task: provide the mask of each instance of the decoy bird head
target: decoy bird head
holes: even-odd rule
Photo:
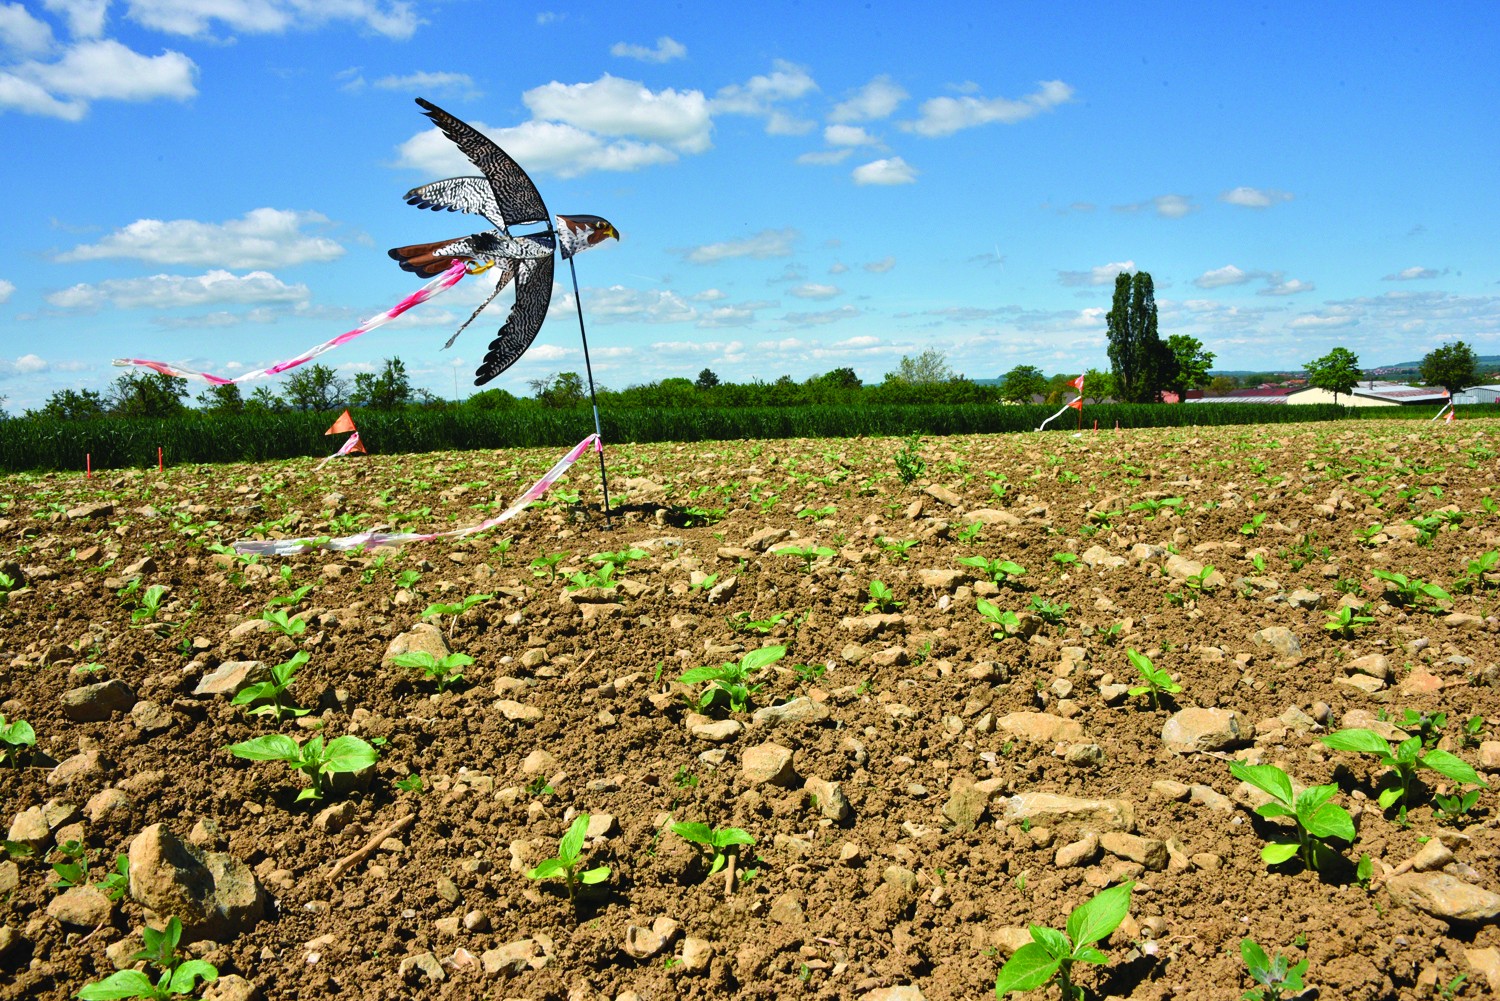
[[[603,218],[593,215],[559,215],[558,220],[569,232],[572,237],[590,247],[597,245],[607,238],[620,239],[620,234],[612,224]]]

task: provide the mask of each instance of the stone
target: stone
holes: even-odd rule
[[[732,739],[744,730],[744,725],[735,720],[714,721],[704,717],[699,717],[697,721],[689,722],[688,729],[690,734],[700,739],[715,743],[723,743]]]
[[[1091,832],[1079,840],[1065,845],[1058,849],[1054,857],[1054,864],[1060,868],[1068,868],[1090,864],[1098,855],[1100,847],[1100,837]]]
[[[392,639],[381,662],[382,667],[392,667],[396,657],[409,652],[425,652],[431,654],[439,663],[451,653],[439,627],[431,623],[422,622]]]
[[[1282,626],[1271,626],[1256,631],[1251,638],[1255,646],[1267,648],[1283,659],[1290,659],[1301,655],[1301,644],[1296,636],[1289,628]]]
[[[32,848],[34,852],[39,852],[47,846],[51,840],[51,830],[40,807],[31,807],[15,815],[7,835],[7,840],[26,845]]]
[[[1455,855],[1439,839],[1433,838],[1424,844],[1417,853],[1401,865],[1398,869],[1424,872],[1442,869],[1454,861]]]
[[[539,749],[530,753],[522,762],[522,773],[531,776],[555,774],[559,767],[559,763],[552,753]]]
[[[817,724],[829,718],[830,710],[824,705],[806,696],[800,696],[785,703],[764,707],[755,711],[752,715],[753,725],[770,728],[783,724]]]
[[[247,866],[227,854],[197,851],[185,844],[161,823],[146,828],[132,840],[129,850],[129,896],[153,914],[158,922],[175,915],[183,924],[185,940],[205,937],[224,942],[263,918],[268,898]]]
[[[787,891],[780,894],[773,900],[768,913],[770,920],[782,925],[797,925],[802,923],[805,919],[804,909],[797,894],[791,891]]]
[[[76,781],[97,780],[104,774],[105,767],[98,750],[87,750],[65,759],[50,771],[46,780],[48,786],[67,785]]]
[[[593,813],[590,817],[585,834],[587,839],[606,838],[618,833],[619,829],[617,819],[613,814],[605,813]]]
[[[113,503],[108,501],[100,501],[77,506],[66,511],[65,516],[69,521],[80,520],[88,520],[108,517],[114,513],[115,508]]]
[[[1243,714],[1232,710],[1193,707],[1180,710],[1171,716],[1164,725],[1161,736],[1168,749],[1175,753],[1182,754],[1198,751],[1215,751],[1224,750],[1249,743],[1253,735],[1253,727]]]
[[[63,711],[68,719],[78,722],[96,722],[108,720],[114,714],[129,711],[137,701],[134,692],[123,681],[114,679],[107,681],[83,686],[65,692],[62,697]]]
[[[789,786],[795,777],[792,765],[793,751],[776,743],[765,743],[745,750],[742,759],[742,773],[747,781],[755,785],[768,784]]]
[[[999,729],[1028,742],[1048,744],[1063,742],[1071,743],[1084,741],[1085,734],[1082,725],[1075,721],[1051,714],[1036,712],[1012,712],[998,718],[995,723]]]
[[[875,989],[861,996],[861,1001],[926,1001],[925,996],[916,985],[902,985]]]
[[[1169,554],[1164,565],[1165,572],[1174,579],[1180,581],[1199,576],[1205,568],[1205,564],[1174,554]],[[1222,573],[1214,568],[1203,581],[1206,589],[1216,589],[1224,586],[1226,581]]]
[[[1500,949],[1493,946],[1481,949],[1465,949],[1465,958],[1471,969],[1484,978],[1492,994],[1500,994]]]
[[[260,660],[239,661],[224,661],[215,669],[201,678],[191,694],[197,696],[224,695],[232,697],[248,686],[272,680],[272,669]]]
[[[856,640],[866,640],[890,628],[898,627],[904,623],[904,617],[897,613],[872,613],[868,615],[844,617],[840,622],[840,626],[854,634]]]
[[[336,834],[340,832],[355,818],[355,804],[351,801],[345,800],[324,808],[313,818],[313,826],[321,832],[329,834]]]
[[[1319,593],[1304,588],[1300,588],[1291,592],[1287,597],[1287,602],[1294,607],[1306,610],[1316,610],[1320,608],[1323,602],[1323,596]]]
[[[1165,842],[1158,839],[1138,836],[1118,831],[1111,831],[1101,835],[1099,839],[1100,847],[1116,857],[1141,864],[1148,870],[1160,871],[1167,867],[1168,859],[1168,852]]]
[[[436,983],[446,980],[447,976],[440,962],[432,952],[423,952],[402,958],[398,968],[398,974],[402,980],[409,981],[424,980]]]
[[[150,734],[156,733],[169,729],[173,722],[173,716],[169,709],[154,701],[144,700],[137,702],[131,709],[131,720],[134,726],[143,733]]]
[[[632,924],[627,926],[623,948],[626,953],[637,959],[650,959],[665,949],[676,937],[680,929],[679,922],[664,916],[655,919],[649,929],[644,927]]]
[[[1125,566],[1128,562],[1126,558],[1112,553],[1100,545],[1094,545],[1085,550],[1080,557],[1085,565],[1095,569],[1110,570]]]
[[[964,513],[963,519],[968,522],[977,522],[986,526],[1016,527],[1022,525],[1022,518],[1008,511],[990,508],[979,508],[970,510]]]
[[[804,786],[804,792],[813,799],[821,816],[837,823],[842,823],[848,820],[852,814],[852,809],[840,783],[813,776],[806,779]]]
[[[46,909],[49,916],[70,928],[93,929],[109,921],[114,905],[103,891],[93,885],[81,885],[69,888],[49,902]]]
[[[13,861],[7,860],[0,863],[0,898],[12,893],[19,887],[20,878],[19,865]]]
[[[707,969],[712,958],[714,950],[712,944],[704,939],[688,936],[683,939],[681,950],[681,957],[683,968],[687,973],[698,973]]]
[[[999,819],[1006,824],[1029,820],[1034,824],[1053,826],[1064,823],[1078,823],[1109,830],[1131,831],[1135,826],[1134,806],[1129,801],[1118,799],[1088,799],[1056,794],[1033,792],[1024,792],[1000,799]]]
[[[535,963],[542,955],[541,947],[535,939],[527,938],[508,943],[497,948],[485,951],[480,957],[482,966],[486,973],[493,975],[515,975],[533,968]]]
[[[724,603],[737,592],[739,579],[738,575],[732,575],[722,579],[709,589],[707,596],[708,603],[712,605]]]
[[[972,779],[961,777],[952,782],[949,797],[942,807],[942,814],[952,825],[955,831],[961,833],[973,830],[988,809],[989,797],[988,793],[976,787]]]
[[[786,539],[792,534],[788,529],[768,527],[758,531],[747,539],[744,544],[744,548],[759,552],[765,552],[769,547]]]
[[[1480,766],[1488,771],[1500,770],[1500,741],[1488,740],[1480,742],[1479,753]]]
[[[1388,894],[1399,904],[1446,921],[1464,923],[1490,923],[1500,916],[1500,895],[1469,883],[1443,872],[1407,872],[1390,876],[1384,881]]]
[[[1369,654],[1350,661],[1343,668],[1348,672],[1366,675],[1388,683],[1391,675],[1388,658],[1382,654]]]
[[[1386,682],[1377,677],[1357,673],[1334,678],[1335,683],[1368,694],[1374,694],[1386,689]]]
[[[252,982],[236,974],[220,974],[217,980],[205,988],[202,997],[204,1001],[259,1001],[262,995],[258,986]]]
[[[963,571],[937,568],[924,568],[917,571],[918,581],[922,586],[947,593],[951,593],[964,584],[968,583],[972,579],[971,575]]]
[[[906,894],[914,894],[917,888],[917,877],[913,871],[903,866],[897,865],[892,865],[885,868],[882,873],[882,882]]]
[[[544,714],[541,709],[512,700],[503,699],[495,701],[494,706],[507,720],[515,722],[534,722],[543,718]]]

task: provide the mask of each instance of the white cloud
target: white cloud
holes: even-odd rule
[[[866,131],[863,127],[843,124],[833,124],[825,127],[823,134],[825,141],[831,145],[838,146],[880,145],[880,140]]]
[[[15,372],[23,374],[29,374],[44,371],[49,368],[49,363],[34,353],[28,353],[17,358],[13,364]]]
[[[46,52],[54,44],[51,28],[47,23],[36,18],[18,3],[0,4],[0,49],[23,55],[34,55]]]
[[[693,300],[699,302],[710,302],[721,301],[727,297],[726,293],[716,288],[709,288],[690,297]]]
[[[835,275],[846,273],[849,269],[849,266],[840,261],[835,261],[828,269],[828,274]]]
[[[776,135],[804,135],[816,128],[816,122],[810,120],[797,117],[779,109],[774,109],[767,114],[765,130],[767,134]]]
[[[799,298],[813,300],[826,300],[842,294],[842,290],[836,286],[816,283],[807,283],[787,289],[787,294]]]
[[[880,260],[866,263],[862,266],[863,270],[870,273],[886,273],[892,270],[896,264],[896,260],[894,256],[888,256]]]
[[[585,299],[590,317],[603,323],[622,322],[635,322],[657,324],[693,321],[698,318],[698,311],[678,294],[668,290],[636,290],[617,285],[604,289],[588,289]]]
[[[754,235],[743,239],[703,245],[679,252],[691,263],[706,264],[734,258],[748,257],[757,260],[790,256],[794,245],[800,235],[793,227],[777,230],[764,230]]]
[[[1219,201],[1242,207],[1259,209],[1269,207],[1274,204],[1291,201],[1294,196],[1290,193],[1273,189],[1261,189],[1245,186],[1240,186],[1219,194]]]
[[[654,48],[622,42],[615,43],[610,50],[611,54],[617,57],[626,58],[652,63],[664,63],[677,59],[685,58],[687,54],[686,47],[668,36],[661,36],[657,40]]]
[[[1313,291],[1315,287],[1313,283],[1295,279],[1283,279],[1279,276],[1273,276],[1268,279],[1268,284],[1265,288],[1258,290],[1257,294],[1265,296],[1281,296],[1290,295]]]
[[[375,81],[373,86],[380,89],[416,92],[441,93],[453,93],[468,98],[478,97],[480,93],[472,77],[467,74],[451,72],[418,72],[401,76],[386,76]]]
[[[142,26],[166,33],[190,36],[208,36],[216,21],[225,29],[250,34],[278,34],[293,30],[317,28],[332,22],[351,22],[378,34],[395,39],[410,38],[421,21],[408,0],[127,0],[127,16]]]
[[[1058,271],[1059,283],[1066,286],[1100,286],[1113,284],[1117,275],[1122,272],[1132,272],[1137,268],[1132,259],[1122,262],[1113,262],[1084,271]]]
[[[1359,323],[1359,317],[1343,312],[1322,315],[1312,314],[1306,314],[1296,317],[1289,321],[1288,326],[1293,329],[1318,331],[1340,329],[1353,326]]]
[[[46,295],[47,302],[60,309],[93,311],[107,305],[122,309],[143,308],[169,308],[229,304],[293,303],[306,301],[311,293],[305,285],[287,285],[268,272],[256,271],[239,276],[227,271],[215,269],[198,276],[185,276],[161,274],[141,278],[108,280],[95,284],[80,284]]]
[[[1423,280],[1439,277],[1439,272],[1435,269],[1419,266],[1412,266],[1395,273],[1383,276],[1381,281],[1400,281]]]
[[[923,102],[919,110],[920,118],[914,122],[904,123],[903,127],[926,137],[941,137],[969,128],[991,123],[1015,124],[1057,107],[1072,100],[1075,90],[1063,81],[1041,81],[1038,90],[1019,99],[969,97],[939,97]]]
[[[487,135],[518,161],[525,163],[528,172],[550,173],[563,178],[578,176],[593,170],[630,172],[648,166],[672,162],[679,158],[677,153],[661,145],[628,141],[607,142],[592,133],[568,124],[549,122],[529,121],[512,128],[496,129],[471,120],[470,125]],[[441,132],[434,128],[416,134],[398,147],[397,165],[417,169],[428,176],[451,176],[474,173],[475,168]]]
[[[831,122],[842,123],[883,119],[890,116],[909,94],[886,74],[873,79],[849,98],[835,105],[828,118]]]
[[[909,184],[915,182],[918,171],[906,163],[903,158],[898,156],[873,161],[855,168],[851,173],[854,183],[861,185],[892,185]]]
[[[593,83],[565,84],[554,82],[526,91],[521,98],[537,119],[560,122],[606,136],[626,136],[662,143],[684,152],[701,152],[709,148],[712,123],[707,99],[700,91],[667,89],[655,93],[640,83],[606,74]]]
[[[1207,271],[1194,280],[1193,284],[1200,288],[1210,289],[1228,286],[1246,284],[1259,276],[1257,272],[1247,272],[1231,264],[1220,268]]]
[[[103,34],[107,10],[110,0],[44,0],[44,6],[55,13],[63,14],[68,22],[70,34],[75,38],[96,38]]]
[[[147,101],[162,98],[185,100],[196,95],[197,64],[181,53],[168,50],[157,56],[144,56],[113,40],[84,41],[65,50],[59,60],[45,63],[34,60],[18,63],[0,71],[0,107],[77,122],[86,114],[90,100]]]
[[[102,238],[98,243],[82,245],[57,256],[57,261],[68,262],[118,258],[136,259],[158,264],[190,264],[242,268],[286,266],[312,261],[329,261],[344,255],[344,248],[331,239],[302,232],[303,226],[328,222],[320,213],[260,208],[247,212],[242,218],[220,223],[207,223],[194,220],[139,220]]]
[[[744,84],[729,85],[719,90],[713,102],[715,111],[735,114],[758,115],[768,113],[771,103],[799,98],[817,89],[816,83],[805,68],[785,60],[778,59],[773,61],[773,72],[755,76]]]
[[[820,326],[859,316],[862,312],[854,306],[847,305],[832,310],[803,313],[789,313],[782,317],[783,321],[794,326]]]
[[[1158,216],[1171,219],[1181,218],[1197,210],[1197,206],[1192,204],[1191,197],[1172,194],[1168,194],[1151,199]]]
[[[800,165],[821,166],[831,166],[839,164],[849,157],[854,151],[853,147],[841,149],[810,152],[799,155],[796,159],[796,163]]]
[[[7,302],[13,294],[15,290],[15,285],[7,280],[0,279],[0,304]]]

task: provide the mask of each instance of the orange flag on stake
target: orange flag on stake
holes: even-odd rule
[[[1447,414],[1445,419],[1445,423],[1450,424],[1454,423],[1456,419],[1456,410],[1450,409]]]
[[[345,409],[340,416],[330,428],[325,433],[325,435],[332,435],[336,434],[354,432],[356,428],[349,411]]]
[[[1069,383],[1069,384],[1081,394],[1083,392],[1085,376],[1081,374]]]
[[[1080,397],[1067,404],[1067,406],[1081,412],[1082,408],[1082,397]]]

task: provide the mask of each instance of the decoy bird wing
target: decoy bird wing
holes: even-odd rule
[[[405,201],[409,204],[422,209],[457,211],[482,216],[504,232],[507,228],[507,223],[492,187],[486,177],[468,176],[441,180],[417,187],[406,193]]]
[[[516,279],[516,298],[506,322],[489,346],[487,354],[476,371],[474,385],[483,385],[508,368],[529,348],[544,322],[551,301],[555,258],[550,255],[539,259],[520,261]]]
[[[506,226],[548,221],[548,214],[539,192],[525,171],[495,143],[476,129],[422,98],[417,98],[417,102],[436,125],[482,172],[492,188],[496,204]]]

